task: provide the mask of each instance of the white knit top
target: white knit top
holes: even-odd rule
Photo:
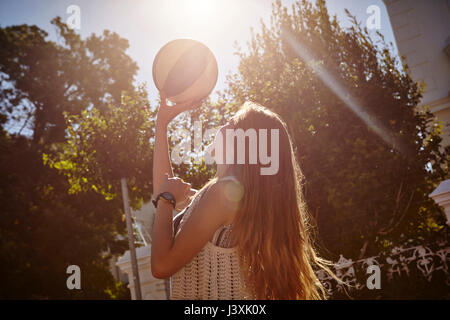
[[[170,278],[170,300],[180,299],[191,300],[206,300],[211,299],[216,300],[227,299],[225,300],[240,299],[255,299],[251,292],[239,265],[239,259],[238,252],[236,247],[223,247],[229,242],[231,225],[225,225],[218,229],[215,233],[213,237],[192,260]],[[192,201],[190,205],[186,208],[183,216],[175,233],[176,235],[180,231],[190,215],[195,209],[202,196],[209,189],[205,187]],[[234,177],[230,176],[221,178],[221,180],[235,179]]]

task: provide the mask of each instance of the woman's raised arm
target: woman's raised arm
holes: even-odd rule
[[[178,104],[169,107],[166,102],[166,96],[164,92],[160,92],[160,107],[158,111],[156,123],[156,132],[154,153],[153,166],[153,193],[154,197],[158,196],[155,194],[159,189],[159,187],[166,173],[168,174],[169,178],[173,178],[173,173],[168,147],[167,133],[168,123],[179,114],[185,111],[194,109],[198,107],[202,104],[202,101],[190,101],[186,103]]]

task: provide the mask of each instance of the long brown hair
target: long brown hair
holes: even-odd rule
[[[250,164],[247,160],[242,164],[237,177],[243,188],[243,195],[233,223],[232,238],[238,249],[242,266],[247,278],[253,289],[257,299],[322,299],[327,297],[326,291],[316,275],[317,267],[336,278],[328,267],[332,263],[317,256],[313,243],[313,230],[302,190],[304,179],[295,155],[292,142],[286,124],[277,114],[254,102],[245,102],[229,123],[232,128],[246,130],[252,128],[256,130],[266,129],[269,134],[271,129],[279,129],[279,171],[273,175],[261,175],[261,164]],[[270,137],[267,141],[270,147]]]
[[[303,195],[304,178],[296,158],[291,138],[285,122],[274,112],[255,102],[246,101],[230,121],[231,129],[254,130],[265,129],[269,135],[271,129],[279,129],[279,165],[277,173],[273,175],[262,175],[260,169],[265,166],[260,163],[250,164],[248,160],[248,144],[246,144],[246,155],[245,164],[228,164],[227,173],[231,166],[240,166],[239,170],[231,170],[241,184],[230,193],[238,194],[239,201],[233,223],[232,242],[239,252],[241,267],[246,276],[247,283],[255,299],[283,300],[306,299],[326,299],[328,293],[316,275],[320,268],[338,282],[345,285],[329,268],[333,263],[318,256],[314,244],[315,231]],[[205,183],[201,190],[204,190],[219,180],[217,176]],[[271,150],[270,138],[267,138],[267,150]],[[237,147],[234,143],[234,155],[238,153]],[[259,136],[257,151],[259,156]],[[193,198],[203,193],[198,192]]]

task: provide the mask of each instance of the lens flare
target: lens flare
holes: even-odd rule
[[[345,88],[342,84],[318,63],[311,63],[317,61],[318,61],[310,52],[295,39],[289,31],[283,30],[285,39],[298,56],[315,72],[323,83],[341,99],[348,108],[352,111],[370,128],[392,148],[399,151],[403,154],[408,154],[408,150],[400,140],[395,138],[390,130],[389,130],[372,115],[365,111],[363,107]]]

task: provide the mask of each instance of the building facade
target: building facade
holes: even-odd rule
[[[443,146],[450,145],[450,24],[450,0],[384,0],[389,16],[400,57],[405,56],[403,63],[407,64],[410,69],[410,74],[414,81],[425,84],[425,89],[420,107],[428,106],[438,119],[443,122]]]

